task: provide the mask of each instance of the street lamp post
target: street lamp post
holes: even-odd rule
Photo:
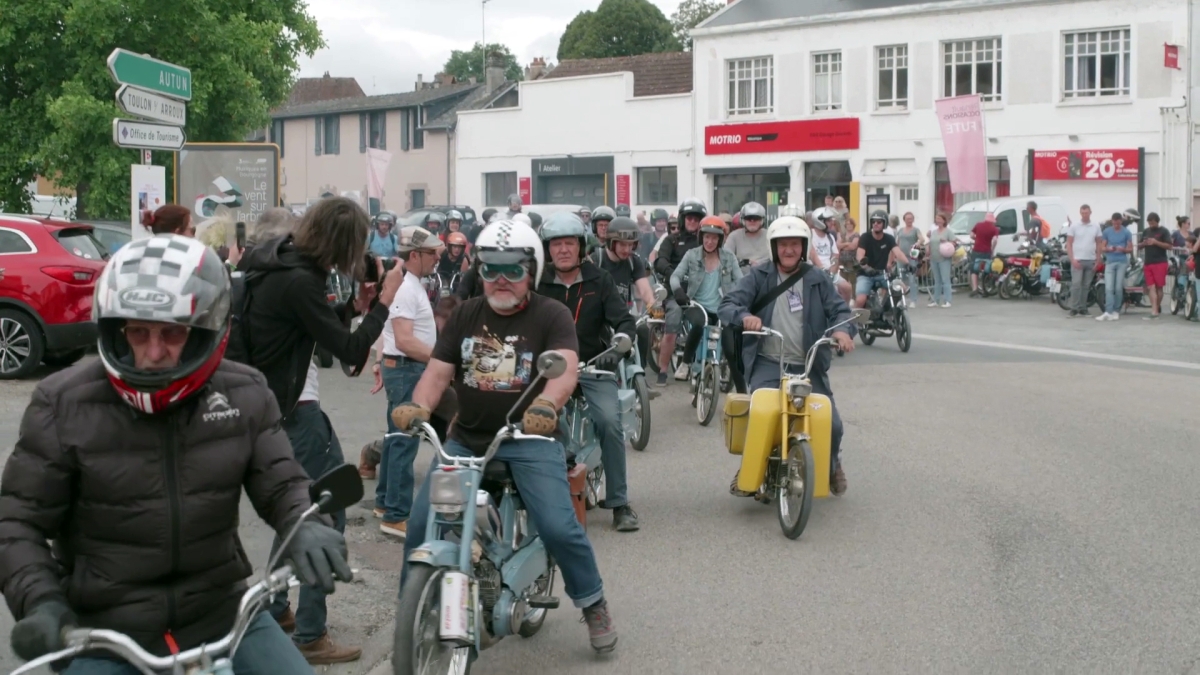
[[[481,33],[482,59],[481,82],[486,82],[487,66],[487,56],[488,58],[486,43],[486,4],[491,0],[481,0]]]

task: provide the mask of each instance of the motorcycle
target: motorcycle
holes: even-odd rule
[[[602,460],[602,450],[592,421],[588,413],[588,402],[577,389],[577,393],[569,398],[560,417],[560,432],[563,437],[570,472],[582,471],[585,476],[585,505],[589,511],[600,505],[604,482],[604,474]],[[624,428],[626,417],[633,417],[633,412],[626,413],[625,407],[633,405],[634,391],[625,388],[623,396],[621,379],[625,368],[619,368],[617,373],[597,369],[591,366],[600,357],[614,352],[625,354],[632,350],[632,343],[627,336],[618,335],[611,348],[578,367],[579,380],[618,381],[618,408]],[[629,439],[629,432],[625,429],[625,437]]]
[[[750,394],[730,394],[726,397],[723,420],[726,450],[742,458],[734,487],[740,495],[753,495],[760,503],[769,504],[773,499],[777,501],[778,521],[784,535],[790,539],[797,539],[805,528],[812,510],[812,499],[828,497],[831,466],[832,405],[827,396],[813,393],[810,374],[819,349],[832,343],[832,331],[851,322],[863,325],[870,315],[866,309],[855,309],[851,319],[831,327],[808,350],[803,374],[788,374],[786,367],[782,334],[768,327],[758,331],[745,331],[744,335],[774,336],[780,343],[781,382],[778,389],[761,388]]]
[[[1123,293],[1121,306],[1119,311],[1123,313],[1130,306],[1142,307],[1149,306],[1149,300],[1145,293],[1144,280],[1144,268],[1142,260],[1132,255],[1129,259],[1123,282]],[[1107,298],[1104,275],[1106,264],[1101,260],[1096,267],[1096,276],[1092,289],[1092,299],[1102,309],[1106,308]]]
[[[1011,299],[1038,295],[1045,287],[1041,278],[1041,270],[1046,254],[1038,244],[1030,242],[1021,246],[1018,250],[1021,255],[1011,257],[1006,260],[1005,270],[997,281],[997,288],[1001,299]],[[1014,235],[1014,241],[1018,241],[1021,235]]]
[[[1186,248],[1176,247],[1169,257],[1168,275],[1172,280],[1168,302],[1168,307],[1172,315],[1177,315],[1187,304],[1188,293],[1190,289],[1194,290],[1191,278],[1192,274],[1188,267],[1188,254]],[[1189,315],[1185,314],[1185,319]]]
[[[623,361],[618,373],[618,391],[621,417],[626,439],[635,450],[644,451],[648,444],[651,428],[650,392],[641,358],[641,349],[634,348]],[[637,320],[637,333],[641,333],[644,326],[649,326],[650,316],[647,312]],[[660,294],[665,296],[665,291]]]
[[[462,276],[460,272],[456,272],[449,276],[439,273],[437,275],[437,286],[439,299],[449,296],[457,292],[458,286]]]
[[[566,371],[566,358],[558,352],[546,351],[537,358],[539,374],[511,408],[504,426],[498,431],[482,457],[457,457],[446,454],[432,426],[421,421],[414,431],[432,445],[441,464],[430,476],[430,511],[426,531],[433,536],[411,553],[395,621],[393,671],[398,674],[468,673],[472,649],[478,653],[512,634],[530,638],[542,629],[548,611],[559,606],[558,598],[551,596],[556,567],[528,516],[507,464],[492,460],[503,442],[512,439],[553,440],[546,437],[526,434],[511,418],[542,381],[559,377]],[[628,337],[620,336],[613,348],[624,352],[633,346]]]
[[[695,355],[695,359],[689,381],[692,395],[691,404],[696,410],[698,422],[703,426],[707,426],[715,415],[717,391],[727,392],[731,379],[729,375],[729,366],[724,357],[724,353],[721,347],[722,327],[719,321],[713,325],[709,325],[709,314],[700,304],[694,303],[687,307],[686,312],[699,311],[704,318],[701,324],[703,332]]]
[[[144,675],[163,673],[195,675],[234,675],[232,659],[252,622],[277,593],[287,593],[289,588],[298,585],[289,566],[275,567],[301,525],[317,513],[327,514],[347,508],[363,498],[363,484],[354,465],[344,465],[329,472],[310,485],[309,493],[313,503],[294,524],[264,571],[263,578],[243,594],[233,626],[228,634],[219,640],[168,656],[159,657],[147,652],[128,636],[113,630],[95,629],[80,629],[67,632],[64,640],[67,645],[65,649],[39,657],[12,671],[11,675],[23,675],[54,663],[86,652],[105,651],[118,656]]]
[[[859,336],[865,345],[871,346],[877,337],[896,337],[900,351],[907,353],[911,347],[912,333],[905,302],[906,288],[901,278],[903,276],[899,265],[894,265],[887,278],[886,288],[874,289],[867,297],[868,322],[859,332]],[[869,272],[860,270],[861,275]]]

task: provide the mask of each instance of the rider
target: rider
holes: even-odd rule
[[[579,360],[586,363],[606,350],[605,337],[610,331],[632,337],[635,333],[635,323],[612,277],[583,256],[586,229],[576,216],[560,211],[546,220],[540,234],[550,263],[537,288],[538,294],[562,302],[573,315],[579,346]],[[606,482],[605,508],[613,509],[613,524],[617,531],[634,531],[639,528],[638,517],[628,503],[624,431],[619,416],[617,382],[611,378],[600,379],[581,377],[579,382],[600,442]],[[595,361],[596,369],[613,372],[620,366],[621,354],[610,353]]]
[[[466,271],[469,266],[469,259],[465,252],[468,246],[467,237],[458,231],[452,231],[445,236],[446,249],[442,254],[438,263],[437,272],[448,282],[454,275]]]
[[[280,409],[261,372],[223,358],[230,324],[230,281],[217,254],[197,240],[169,234],[128,243],[111,258],[96,284],[93,318],[97,321],[99,358],[48,376],[39,383],[25,411],[0,491],[0,583],[15,620],[11,641],[15,654],[26,661],[64,648],[63,629],[78,627],[124,632],[145,650],[160,656],[220,640],[232,627],[252,568],[238,535],[241,494],[244,489],[258,514],[282,537],[310,505],[307,477],[281,427]],[[332,591],[334,579],[351,580],[344,537],[326,524],[314,520],[301,524],[286,553],[303,583]],[[303,656],[268,612],[257,614],[232,662],[240,673],[313,672]],[[105,659],[75,658],[64,673],[136,672]]]
[[[701,221],[707,214],[707,209],[703,202],[696,198],[688,198],[681,204],[678,217],[683,226],[660,241],[654,264],[654,270],[665,283],[671,278],[676,268],[688,251],[700,245],[699,230]],[[665,303],[665,320],[663,333],[660,345],[658,385],[664,387],[667,383],[667,375],[676,343],[676,336],[682,325],[682,310],[675,298],[669,297]],[[674,374],[676,379],[682,380],[687,378],[691,367],[686,363],[682,363]]]
[[[634,297],[640,300],[645,308],[654,307],[657,302],[649,280],[650,272],[642,258],[635,250],[640,233],[636,224],[632,219],[625,217],[618,217],[609,224],[607,232],[607,248],[601,262],[601,268],[612,276],[625,302],[632,310]],[[644,324],[638,327],[638,347],[643,363],[649,355],[650,333],[648,325]]]
[[[778,388],[781,381],[780,348],[790,372],[802,372],[809,345],[823,336],[829,327],[849,320],[851,315],[846,303],[837,295],[827,274],[807,263],[810,231],[802,218],[786,215],[775,220],[767,231],[772,251],[772,263],[756,266],[722,299],[719,312],[721,320],[727,323],[740,323],[747,332],[772,328],[783,335],[784,341],[745,334],[742,355],[750,392],[762,388]],[[814,392],[828,396],[832,405],[831,454],[831,489],[836,496],[847,490],[846,476],[840,462],[840,448],[843,432],[842,421],[833,400],[828,373],[831,361],[828,348],[817,353],[810,376]],[[843,325],[832,336],[841,351],[854,351],[851,328]],[[730,491],[736,495],[748,496],[736,491],[736,475]]]
[[[518,193],[512,193],[509,196],[507,201],[509,208],[505,214],[502,217],[506,219],[510,219],[517,214],[522,212],[523,201],[521,197]]]
[[[840,276],[840,263],[838,253],[837,236],[829,231],[831,226],[836,231],[839,215],[834,209],[821,207],[812,214],[812,238],[810,244],[810,260],[818,269],[826,271],[835,285],[838,294],[848,303],[852,300],[852,290],[850,284]]]
[[[887,288],[886,270],[894,262],[909,264],[907,256],[899,247],[894,237],[883,231],[889,221],[886,212],[877,209],[870,216],[870,234],[860,237],[856,258],[862,268],[857,278],[856,285],[856,307],[865,307],[868,294],[876,288]]]
[[[397,220],[394,214],[387,212],[381,212],[374,217],[372,230],[368,238],[368,248],[371,253],[380,258],[395,258],[398,251],[398,240],[395,228]]]
[[[558,412],[577,387],[578,342],[570,311],[560,303],[533,293],[533,281],[543,273],[543,244],[531,228],[509,221],[499,221],[487,226],[476,241],[477,262],[486,295],[463,303],[440,331],[431,359],[410,401],[393,412],[393,421],[401,429],[411,428],[414,419],[428,420],[446,387],[454,386],[460,410],[443,450],[449,455],[480,456],[506,422],[507,412],[534,379],[538,354],[556,349],[566,357],[567,369],[562,377],[538,384],[538,394],[514,413],[529,434],[550,435],[556,431]],[[612,651],[618,636],[607,606],[594,551],[572,507],[564,450],[556,440],[509,440],[498,449],[495,459],[507,463],[533,524],[563,575],[567,595],[582,609],[592,647],[598,651]],[[424,542],[428,515],[430,470],[427,474],[413,508],[405,549],[405,559]]]
[[[756,202],[747,202],[739,212],[741,228],[731,232],[724,246],[735,255],[741,265],[745,267],[770,259],[770,249],[766,233],[762,230],[766,213],[765,207]]]
[[[719,216],[707,216],[701,220],[699,231],[702,245],[687,251],[669,279],[675,301],[681,308],[695,302],[707,311],[710,325],[716,324],[718,309],[722,296],[730,291],[744,275],[734,254],[722,247],[726,234],[726,226]],[[693,362],[705,326],[698,321],[692,321],[685,348],[684,362],[694,376],[698,368]]]
[[[449,233],[460,232],[462,229],[463,217],[461,212],[455,209],[451,209],[446,214],[446,229],[442,234],[443,242]]]
[[[587,255],[595,265],[599,266],[604,258],[603,252],[607,238],[607,229],[610,223],[616,216],[615,212],[607,206],[596,207],[591,216],[591,232],[587,239]]]
[[[424,227],[432,233],[441,237],[445,230],[446,216],[439,211],[432,211],[426,217],[424,223]]]
[[[665,209],[657,208],[652,211],[650,221],[651,229],[641,234],[639,240],[637,252],[644,260],[648,260],[659,239],[666,234],[668,220],[669,216]]]

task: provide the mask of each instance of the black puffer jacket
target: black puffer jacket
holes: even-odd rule
[[[700,238],[698,234],[689,232],[685,228],[681,228],[678,232],[670,235],[661,243],[654,265],[655,272],[664,280],[669,280],[675,268],[680,262],[687,251],[700,245]]]
[[[182,650],[223,636],[231,627],[252,566],[238,537],[239,504],[243,488],[260,516],[277,531],[285,531],[311,503],[307,493],[308,480],[280,426],[279,410],[260,372],[229,361],[222,362],[206,389],[176,408],[152,417],[136,412],[118,397],[98,360],[53,374],[38,385],[21,422],[19,439],[4,468],[0,492],[0,585],[13,616],[19,620],[41,602],[53,597],[68,602],[84,627],[112,629],[127,634],[153,653],[167,654],[164,634],[169,630]]]
[[[569,287],[557,282],[554,267],[549,265],[537,289],[537,294],[557,300],[567,306],[574,320],[579,344],[579,362],[586,362],[608,348],[608,337],[613,333],[622,333],[632,338],[636,331],[636,324],[611,275],[593,264],[588,259],[579,267],[580,273],[575,283]]]

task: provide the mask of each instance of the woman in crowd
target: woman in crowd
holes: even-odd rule
[[[951,305],[952,281],[952,266],[953,256],[957,247],[957,241],[954,233],[947,229],[948,219],[946,214],[940,212],[935,215],[934,226],[931,230],[928,239],[928,251],[933,280],[930,307],[938,306],[948,309]]]
[[[911,250],[918,245],[925,248],[926,242],[924,233],[914,225],[915,215],[911,212],[906,212],[903,216],[903,225],[896,231],[895,238],[900,249],[906,255],[910,255]],[[906,301],[909,308],[916,307],[915,298],[917,293],[918,281],[915,269],[911,269],[904,275],[908,290]]]

